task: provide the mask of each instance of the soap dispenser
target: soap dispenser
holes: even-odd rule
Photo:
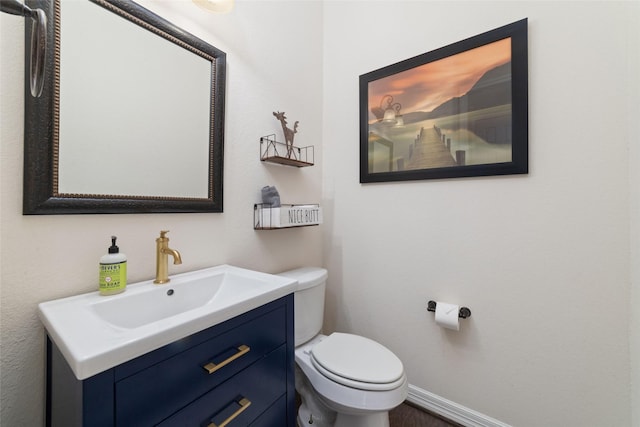
[[[119,248],[116,244],[117,236],[111,236],[112,244],[108,249],[108,253],[100,258],[99,279],[99,291],[100,295],[112,295],[120,293],[125,290],[127,282],[127,258],[125,254],[119,252]]]

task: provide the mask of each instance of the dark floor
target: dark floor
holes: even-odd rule
[[[432,414],[420,408],[417,408],[409,404],[405,403],[390,411],[389,415],[390,425],[392,427],[462,427],[458,424],[444,419],[434,414]]]

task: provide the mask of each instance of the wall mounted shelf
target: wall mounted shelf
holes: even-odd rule
[[[260,137],[260,160],[289,166],[300,167],[313,166],[314,162],[314,146],[300,147],[292,146],[276,141],[275,134]]]
[[[268,204],[254,204],[254,230],[266,230],[307,226],[318,225],[323,222],[322,213],[322,208],[317,204],[284,204],[278,207],[273,207]]]

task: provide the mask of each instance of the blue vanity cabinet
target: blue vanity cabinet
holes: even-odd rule
[[[77,379],[53,342],[47,339],[47,426],[125,427],[134,426],[242,426],[295,427],[293,295],[289,295],[251,311],[187,337],[82,381]]]

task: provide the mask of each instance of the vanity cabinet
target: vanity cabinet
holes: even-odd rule
[[[53,341],[47,338],[47,426],[91,426],[160,426],[164,427],[183,426],[295,426],[293,295],[289,295],[177,341],[84,380],[77,380]]]

